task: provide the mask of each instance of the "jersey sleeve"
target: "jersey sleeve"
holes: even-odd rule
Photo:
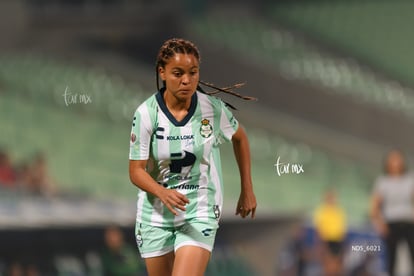
[[[230,141],[232,137],[237,130],[239,126],[239,123],[232,113],[227,107],[224,102],[220,101],[221,114],[220,119],[220,136],[224,138],[225,141]]]
[[[130,140],[129,160],[148,160],[150,151],[151,135],[152,137],[153,131],[151,125],[151,120],[149,112],[147,107],[145,103],[138,107],[134,115],[132,125]]]

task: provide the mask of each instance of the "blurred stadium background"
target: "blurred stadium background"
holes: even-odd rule
[[[251,142],[253,175],[258,204],[258,218],[254,221],[242,221],[233,216],[239,190],[239,180],[236,165],[229,145],[222,147],[225,183],[225,213],[207,275],[282,275],[282,268],[289,265],[289,257],[284,259],[285,247],[298,225],[306,229],[307,244],[311,247],[313,240],[312,213],[327,188],[334,187],[347,214],[349,226],[349,244],[356,240],[379,242],[370,225],[368,217],[369,199],[376,176],[381,172],[383,155],[389,148],[398,147],[410,157],[414,151],[411,138],[414,133],[414,70],[414,43],[412,32],[414,2],[401,0],[353,1],[227,1],[37,0],[1,0],[0,8],[0,150],[8,155],[14,168],[21,173],[39,152],[46,160],[48,179],[53,179],[54,190],[34,194],[17,185],[3,185],[0,192],[0,275],[6,275],[11,263],[36,265],[40,275],[101,275],[103,265],[98,256],[102,250],[104,229],[110,225],[120,226],[125,235],[126,241],[133,246],[136,189],[129,181],[127,169],[131,117],[139,103],[155,91],[154,59],[161,43],[169,37],[182,37],[195,41],[202,54],[202,79],[222,86],[244,81],[248,84],[239,92],[260,98],[255,103],[229,99],[238,109],[235,114],[246,128]],[[278,156],[282,162],[303,165],[304,173],[278,175],[275,166]],[[371,275],[381,275],[384,251],[368,264]],[[349,271],[359,265],[360,256],[351,252],[346,264]],[[309,266],[309,275],[318,275],[320,267],[316,263]],[[399,269],[406,272],[410,264],[401,260]]]

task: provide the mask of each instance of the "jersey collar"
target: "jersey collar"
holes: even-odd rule
[[[165,91],[165,88],[161,88],[161,89],[156,95],[156,99],[159,106],[163,112],[174,126],[178,127],[186,125],[187,123],[191,118],[194,114],[196,109],[198,99],[197,95],[196,91],[192,96],[190,106],[187,114],[181,121],[177,121],[175,118],[168,109],[164,100],[163,95]]]

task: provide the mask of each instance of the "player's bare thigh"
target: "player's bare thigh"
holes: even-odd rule
[[[146,258],[145,259],[146,266],[147,270],[149,276],[161,276],[172,275],[173,268],[175,256],[173,251],[164,255],[156,257]]]
[[[210,258],[211,252],[203,248],[195,246],[182,246],[176,251],[174,263],[172,276],[192,275],[193,276],[203,276],[206,270]]]

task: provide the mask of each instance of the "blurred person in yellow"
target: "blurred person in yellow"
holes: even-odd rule
[[[384,172],[376,181],[371,200],[371,208],[370,212],[372,223],[376,231],[385,242],[387,251],[387,270],[390,276],[395,275],[394,268],[395,268],[397,247],[400,242],[405,240],[408,244],[411,256],[412,267],[414,267],[414,175],[407,172],[405,159],[402,153],[397,150],[392,150],[387,155],[385,159]]]
[[[321,242],[321,253],[324,276],[334,276],[343,275],[343,245],[347,231],[346,215],[344,210],[338,203],[336,193],[333,189],[330,189],[325,192],[323,202],[316,208],[314,215],[314,226]]]

